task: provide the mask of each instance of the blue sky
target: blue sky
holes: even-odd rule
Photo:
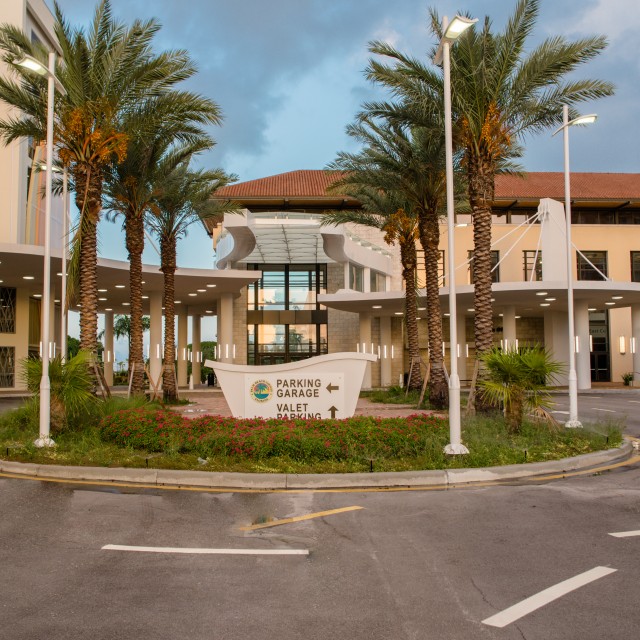
[[[224,124],[212,131],[218,145],[200,160],[205,167],[221,167],[243,181],[298,169],[324,168],[342,150],[354,150],[344,131],[364,100],[384,96],[367,82],[363,74],[368,58],[367,43],[374,39],[389,41],[399,50],[424,58],[432,45],[427,22],[428,7],[433,5],[442,16],[465,12],[482,19],[489,14],[496,28],[500,30],[515,6],[515,0],[469,0],[458,2],[403,0],[190,0],[182,3],[175,0],[111,0],[115,16],[129,23],[135,18],[157,18],[163,27],[156,40],[159,48],[187,48],[200,69],[198,75],[187,83],[188,88],[214,99],[224,111]],[[610,43],[605,53],[578,72],[581,77],[597,77],[615,82],[616,96],[581,106],[584,113],[596,112],[600,115],[596,125],[571,131],[571,167],[572,171],[640,172],[640,132],[634,120],[640,103],[640,61],[636,34],[640,31],[640,8],[636,0],[541,0],[538,25],[529,44],[534,45],[553,34],[574,38],[597,34],[606,34]],[[526,140],[525,169],[532,171],[562,171],[562,140],[548,132]],[[179,246],[179,266],[210,267],[212,263],[211,245],[204,232],[197,228]],[[101,222],[101,253],[107,257],[126,259],[120,226]],[[88,25],[95,5],[91,0],[58,0],[64,14],[71,24]],[[145,262],[158,262],[157,256],[149,248],[145,254]]]

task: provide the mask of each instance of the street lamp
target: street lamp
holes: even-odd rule
[[[565,200],[566,236],[566,254],[567,276],[569,354],[569,419],[564,426],[568,428],[581,428],[582,424],[578,418],[575,329],[574,320],[574,301],[572,275],[571,209],[569,157],[569,127],[575,125],[581,125],[593,123],[597,118],[597,114],[589,114],[569,120],[568,105],[563,105],[563,125],[556,130],[551,137],[555,136],[558,132],[563,131],[564,147],[564,178]]]
[[[443,66],[444,84],[446,173],[447,224],[448,236],[448,271],[450,326],[450,355],[449,400],[450,443],[444,447],[445,454],[466,454],[470,451],[461,443],[460,379],[458,373],[457,350],[457,321],[454,248],[454,228],[455,224],[453,178],[452,122],[451,107],[450,63],[450,44],[478,20],[456,16],[450,23],[445,15],[442,22],[443,35],[434,58],[434,64]]]
[[[50,435],[50,381],[49,377],[50,343],[50,289],[51,217],[53,159],[53,135],[55,90],[56,86],[61,93],[65,93],[64,89],[55,76],[55,66],[56,54],[50,51],[47,67],[33,57],[24,55],[21,59],[14,61],[15,65],[20,66],[48,79],[47,107],[46,160],[45,209],[44,267],[41,324],[42,356],[42,375],[40,385],[39,437],[34,443],[36,447],[49,447],[55,444]]]

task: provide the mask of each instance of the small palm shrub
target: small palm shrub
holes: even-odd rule
[[[546,386],[564,368],[562,364],[552,360],[549,353],[542,347],[536,346],[519,350],[514,348],[504,350],[495,348],[480,357],[488,370],[489,378],[478,382],[483,399],[490,404],[504,407],[506,424],[511,433],[519,433],[522,426],[525,407],[533,410],[534,414],[548,416],[546,409],[551,399]]]
[[[94,379],[89,366],[91,355],[85,351],[79,351],[75,356],[63,362],[60,356],[53,357],[49,363],[49,375],[51,390],[51,432],[55,433],[80,426],[85,418],[90,414],[96,402],[96,398],[93,392],[94,384]],[[42,374],[42,360],[33,358],[28,358],[22,361],[22,378],[30,392],[34,394],[36,403],[39,402],[40,385]]]

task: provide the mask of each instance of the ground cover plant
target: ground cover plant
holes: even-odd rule
[[[37,434],[37,423],[28,407],[0,416],[0,451],[5,459],[39,463],[121,467],[141,467],[272,473],[323,473],[418,470],[502,465],[558,459],[617,446],[622,442],[620,425],[603,423],[579,430],[567,430],[525,421],[518,435],[511,433],[501,416],[470,420],[463,425],[463,440],[471,451],[470,455],[449,457],[442,452],[449,439],[447,418],[418,414],[405,418],[357,417],[345,420],[243,420],[209,415],[190,419],[160,405],[152,405],[115,398],[104,404],[99,414],[82,429],[62,431],[56,438],[56,448],[36,449],[32,443]]]

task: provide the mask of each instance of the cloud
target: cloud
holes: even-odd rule
[[[567,24],[570,33],[605,33],[611,40],[615,40],[626,32],[632,31],[636,34],[640,28],[640,13],[637,0],[595,0],[597,1],[584,7],[580,17],[576,22]]]

